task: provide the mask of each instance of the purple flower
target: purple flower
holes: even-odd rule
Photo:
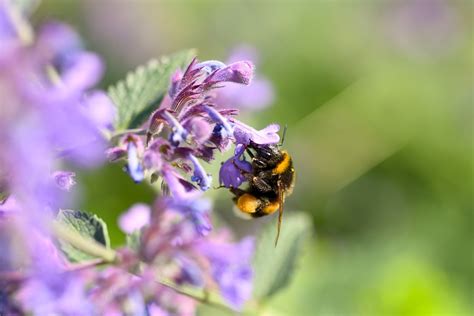
[[[123,148],[119,147],[115,147],[107,149],[106,153],[107,159],[111,162],[115,162],[127,156],[127,150]]]
[[[175,260],[179,268],[179,274],[174,279],[177,284],[189,284],[198,287],[202,287],[204,284],[204,279],[203,272],[200,266],[195,261],[183,254],[179,254],[175,256]]]
[[[129,210],[124,213],[120,216],[118,221],[119,225],[123,232],[130,234],[140,229],[149,223],[150,219],[150,213],[151,211],[149,206],[145,204],[140,203],[132,205]]]
[[[194,167],[194,172],[192,178],[190,179],[198,184],[202,191],[206,191],[210,188],[212,180],[212,177],[208,174],[206,172],[199,162],[196,157],[191,154],[189,154],[188,159],[193,163]]]
[[[234,244],[209,241],[201,243],[197,246],[199,250],[210,261],[213,279],[219,286],[220,291],[225,300],[236,310],[241,310],[244,304],[250,297],[252,290],[252,284],[253,274],[251,264],[254,248],[254,240],[251,238],[245,238],[240,243]]]
[[[41,78],[45,83],[49,93],[47,96],[37,94],[38,91],[30,91],[35,96],[41,98],[46,98],[46,102],[51,102],[64,101],[72,97],[81,97],[86,90],[94,86],[103,74],[103,66],[101,60],[96,54],[82,50],[82,44],[78,35],[67,25],[57,22],[49,22],[40,28],[35,45],[35,54],[39,58],[39,62],[43,64],[49,64],[54,68],[57,73],[57,77],[56,82],[48,83],[48,77]]]
[[[226,66],[223,62],[216,60],[209,60],[196,64],[195,68],[198,69],[204,73],[209,76],[210,75],[215,72],[226,67]]]
[[[84,285],[81,279],[67,274],[59,274],[55,275],[51,275],[49,279],[43,277],[33,278],[27,281],[23,286],[17,297],[20,301],[24,310],[30,312],[35,315],[50,315],[54,314],[67,315],[90,315],[94,313],[93,307],[86,295]]]
[[[191,199],[195,198],[200,195],[200,192],[190,183],[184,179],[169,165],[164,165],[161,171],[163,178],[173,197],[180,199]]]
[[[248,145],[251,141],[256,144],[260,145],[275,144],[279,142],[280,138],[278,132],[280,128],[278,124],[272,124],[268,126],[261,130],[257,130],[239,121],[234,120],[234,135],[237,143],[240,144]]]
[[[125,148],[122,144],[108,151],[109,160],[116,160],[124,157],[124,150],[127,150],[127,163],[128,171],[133,180],[137,182],[144,180],[145,171],[150,173],[152,183],[162,177],[165,194],[168,190],[172,195],[180,199],[192,198],[197,190],[189,181],[196,182],[201,192],[210,189],[212,179],[202,166],[199,160],[209,162],[214,159],[216,150],[223,151],[228,149],[231,143],[248,145],[250,141],[260,144],[276,143],[279,139],[277,124],[258,131],[233,118],[238,112],[234,109],[222,109],[217,106],[214,90],[220,88],[222,84],[228,82],[249,85],[253,75],[253,65],[247,61],[237,61],[228,65],[216,60],[198,62],[195,58],[184,71],[177,70],[171,79],[171,85],[167,96],[158,109],[150,115],[146,137],[130,134],[135,140],[135,144],[139,142],[145,144],[143,151],[129,142]],[[220,181],[234,185],[242,182],[244,178],[229,161],[221,173]],[[236,158],[233,163],[242,170],[249,170],[249,164],[243,160]]]
[[[75,274],[65,272],[66,264],[50,237],[49,230],[53,215],[67,199],[65,190],[69,190],[75,182],[73,173],[62,171],[51,174],[51,170],[60,169],[64,162],[73,162],[82,166],[95,166],[103,160],[105,145],[99,130],[107,127],[108,121],[104,115],[104,99],[87,91],[97,83],[103,70],[102,64],[98,56],[82,49],[79,37],[70,27],[59,23],[45,24],[34,37],[31,27],[12,2],[0,1],[0,40],[1,44],[0,61],[0,133],[0,184],[9,194],[7,201],[0,206],[2,218],[14,231],[7,239],[0,235],[0,245],[2,254],[1,267],[24,273],[26,278],[15,297],[22,307],[22,313],[45,315],[50,314],[73,315],[90,315],[95,313],[87,298],[85,283]],[[9,211],[8,219],[4,216]]]
[[[208,121],[207,122],[204,118],[198,117],[193,117],[186,122],[184,126],[188,132],[188,133],[192,135],[195,142],[199,144],[203,144],[207,141],[208,141],[211,136],[212,130],[212,128]]]
[[[253,76],[254,67],[252,63],[248,61],[239,61],[224,67],[216,68],[206,80],[208,84],[213,84],[225,82],[231,82],[240,84],[249,85]],[[202,64],[198,64],[199,67]]]
[[[230,83],[226,84],[224,88],[219,91],[218,97],[221,104],[232,104],[235,106],[244,110],[252,111],[261,110],[269,106],[274,101],[274,93],[272,84],[267,80],[255,78],[252,82],[252,84],[244,87],[240,85]]]
[[[201,236],[205,236],[208,235],[212,228],[212,225],[210,219],[210,214],[211,204],[209,200],[201,198],[201,199],[190,200],[190,199],[183,200],[173,199],[166,199],[167,206],[169,210],[177,212],[182,215],[192,223],[197,234]]]
[[[245,159],[241,160],[241,156],[242,157],[246,147],[242,144],[236,145],[234,156],[230,158],[224,163],[222,165],[219,172],[219,180],[220,184],[226,187],[231,188],[237,188],[246,180],[245,173],[252,173],[252,165],[247,161]]]
[[[13,196],[9,196],[7,199],[0,203],[0,217],[3,215],[15,214],[16,213],[21,212],[21,205]]]
[[[154,261],[157,255],[164,255],[170,252],[178,251],[182,247],[186,247],[196,240],[204,236],[208,235],[212,228],[210,217],[211,204],[209,200],[201,198],[189,199],[183,199],[167,197],[161,197],[153,205],[150,225],[145,228],[143,232],[140,253],[141,258],[146,262],[150,262]]]
[[[252,166],[245,158],[244,152],[248,145],[251,143],[262,146],[275,144],[280,140],[280,136],[278,135],[279,125],[275,124],[272,124],[259,131],[237,120],[233,120],[234,130],[234,135],[236,144],[234,155],[221,165],[219,173],[219,181],[221,185],[230,188],[238,188],[241,184],[247,180],[247,174],[252,173]]]
[[[127,170],[130,175],[135,182],[137,183],[141,182],[144,178],[144,171],[141,162],[139,158],[139,155],[136,143],[132,141],[128,141],[127,146],[127,155],[128,159]]]
[[[234,309],[240,310],[245,302],[250,298],[252,287],[252,275],[251,260],[253,255],[254,243],[253,238],[246,238],[238,243],[231,243],[218,236],[211,236],[205,239],[211,229],[211,223],[209,218],[210,202],[204,199],[188,200],[178,200],[174,198],[160,198],[154,205],[150,225],[144,229],[141,240],[140,256],[142,261],[155,264],[162,263],[162,271],[177,271],[170,275],[177,283],[184,283],[196,286],[204,286],[211,277],[211,284],[217,284],[222,295]],[[173,270],[169,265],[174,266]]]
[[[129,273],[125,270],[115,267],[110,267],[93,275],[90,282],[94,285],[89,294],[88,301],[91,301],[96,309],[96,314],[105,315],[121,315],[125,314],[136,315],[146,315],[146,305],[145,298],[150,296],[146,291],[147,289],[148,277],[141,278]],[[153,286],[152,288],[153,292],[157,286]]]
[[[226,83],[223,88],[218,90],[217,97],[217,104],[230,104],[235,107],[251,111],[254,110],[260,110],[268,106],[273,102],[274,96],[273,87],[269,80],[257,74],[252,80],[251,84],[247,86],[233,83]],[[229,64],[241,60],[251,60],[255,66],[258,64],[258,53],[254,47],[247,46],[240,46],[233,50],[228,60]]]
[[[163,111],[162,113],[164,118],[166,119],[168,123],[171,127],[172,131],[169,138],[170,142],[175,146],[179,146],[178,145],[183,142],[187,139],[188,133],[186,129],[180,124],[176,118],[167,111]]]
[[[85,95],[83,105],[84,103],[85,112],[96,127],[99,128],[111,130],[116,117],[116,108],[106,93],[100,90],[95,90]]]
[[[76,176],[74,172],[66,171],[55,171],[52,176],[58,188],[65,191],[69,191],[76,183],[75,180],[75,176]]]
[[[216,124],[215,129],[218,128],[223,138],[228,138],[232,136],[233,134],[233,129],[229,121],[220,114],[215,108],[208,106],[204,106],[205,111],[207,112],[211,120],[212,119]]]

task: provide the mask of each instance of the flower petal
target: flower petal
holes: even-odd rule
[[[278,124],[272,124],[259,131],[237,120],[234,120],[234,135],[236,142],[241,144],[248,145],[251,141],[256,144],[262,145],[271,144],[277,144],[280,140],[280,136],[277,134],[280,128]]]
[[[191,181],[195,181],[203,191],[207,191],[210,187],[212,182],[212,177],[208,174],[206,172],[195,156],[189,153],[188,158],[193,164],[194,166],[194,173]]]
[[[214,84],[224,82],[232,82],[247,85],[249,85],[252,79],[253,75],[254,65],[249,61],[240,61],[231,64],[225,67],[218,70],[210,76],[210,80],[208,80],[210,84]]]
[[[141,228],[149,223],[151,210],[149,206],[141,203],[138,203],[133,205],[124,213],[120,216],[118,222],[121,229],[124,233],[130,234],[136,231],[141,229]]]
[[[74,172],[66,171],[57,171],[52,174],[54,180],[56,184],[61,190],[68,191],[76,184],[75,178],[76,174]]]

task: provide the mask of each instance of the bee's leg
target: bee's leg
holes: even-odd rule
[[[238,197],[246,193],[246,191],[238,188],[229,188],[229,189],[232,193]]]
[[[252,165],[257,168],[260,169],[264,169],[268,168],[268,164],[267,161],[257,158],[252,158]]]
[[[260,172],[257,177],[252,173],[242,171],[242,173],[241,173],[246,179],[249,183],[258,189],[262,192],[268,192],[272,190],[272,189],[271,185],[266,182],[262,177],[262,176],[266,176],[268,174],[265,172]]]
[[[262,174],[259,174],[259,176],[252,176],[252,178],[248,181],[250,182],[257,188],[262,192],[268,192],[272,190],[272,186],[264,180],[264,178],[260,176]]]
[[[248,148],[246,148],[245,152],[253,159],[255,157],[251,150]]]
[[[246,152],[250,157],[252,161],[252,164],[256,167],[260,169],[264,169],[267,168],[268,165],[266,161],[259,158],[256,158],[255,156],[250,149],[249,150],[247,147]]]

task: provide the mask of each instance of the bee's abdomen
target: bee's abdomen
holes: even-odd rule
[[[287,152],[283,151],[282,152],[282,157],[281,161],[276,164],[276,165],[272,170],[272,174],[276,175],[280,175],[286,172],[291,168],[292,168],[292,161],[290,156]]]

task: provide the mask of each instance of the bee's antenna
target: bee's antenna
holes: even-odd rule
[[[287,125],[285,124],[283,131],[283,133],[281,141],[279,145],[280,146],[282,146],[284,143],[285,138],[287,129]]]

